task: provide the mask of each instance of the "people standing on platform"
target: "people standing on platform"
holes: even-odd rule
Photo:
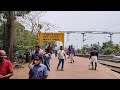
[[[37,54],[34,58],[34,63],[30,68],[29,75],[29,79],[47,79],[48,75],[48,71],[46,66],[43,64],[42,63],[43,59],[42,61],[42,57],[39,57]]]
[[[64,50],[62,46],[60,46],[60,51],[59,49],[58,54],[59,64],[58,62],[57,71],[59,67],[62,62],[62,65],[61,70],[64,71],[63,67],[64,69],[64,60],[66,59],[66,55]]]
[[[58,49],[56,44],[54,48],[55,57],[57,57],[57,55]]]
[[[74,51],[73,45],[71,45],[70,52],[70,58],[72,64],[74,61],[75,49]]]
[[[68,53],[68,60],[70,57],[70,52],[71,46],[69,44]]]
[[[90,59],[89,57],[90,61],[91,59],[92,69],[96,70],[97,66],[98,53],[95,47],[90,53]]]
[[[44,48],[40,47],[40,51],[44,56],[45,53]]]
[[[49,49],[49,52],[51,55],[52,58],[53,48],[52,44],[48,44],[50,45],[46,48]]]
[[[49,49],[49,53],[53,54],[52,53],[52,45],[50,43],[49,46],[46,48]]]
[[[32,53],[31,60],[28,65],[29,69],[31,65],[34,64],[34,58],[37,54],[40,58],[41,57],[43,58],[41,59],[44,60],[43,55],[44,55],[43,52],[40,51],[40,46],[35,46],[35,52]],[[42,63],[44,62],[42,60]]]
[[[0,50],[0,79],[10,79],[11,76],[13,76],[13,67],[12,63],[8,60],[6,59],[7,55],[6,57],[6,52],[4,50]]]
[[[50,72],[50,64],[51,54],[49,53],[49,49],[45,49],[44,60],[44,66],[45,64],[47,68]]]

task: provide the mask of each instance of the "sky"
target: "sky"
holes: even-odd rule
[[[49,22],[59,27],[52,30],[53,31],[85,31],[105,31],[120,32],[120,11],[47,11],[45,15],[41,17],[41,21],[44,22]],[[91,44],[95,43],[100,42],[100,45],[102,45],[102,43],[110,40],[110,39],[108,34],[104,35],[98,34],[86,34],[85,39],[86,37],[86,41],[83,44],[82,39],[82,34],[77,34],[78,33],[74,34],[70,34],[68,39],[67,35],[68,36],[69,35],[65,34],[65,46],[72,44],[76,47],[81,47],[86,44]],[[114,34],[112,39],[114,43],[119,43],[120,41],[120,35],[118,34]]]

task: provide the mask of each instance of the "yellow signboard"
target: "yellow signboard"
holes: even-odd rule
[[[40,42],[46,42],[44,41],[51,42],[61,41],[63,44],[64,47],[64,33],[40,33],[40,37],[39,38]]]

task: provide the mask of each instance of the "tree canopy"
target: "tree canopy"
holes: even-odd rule
[[[119,52],[120,51],[119,44],[115,44],[111,41],[107,41],[109,42],[103,42],[103,44],[104,45],[100,46],[97,44],[91,44],[90,46],[88,45],[84,45],[82,49],[81,50],[81,51],[85,51],[89,53],[90,51],[90,49],[91,51],[93,47],[97,49],[98,50],[100,54],[106,55],[115,54]]]

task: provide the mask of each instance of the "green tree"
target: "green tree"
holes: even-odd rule
[[[112,43],[114,42],[110,41],[108,42],[103,43],[103,46],[101,48],[101,52],[106,55],[113,54],[113,53],[117,53],[119,50],[119,45],[117,43],[116,45]]]
[[[22,56],[25,52],[25,50],[35,45],[38,45],[39,43],[38,39],[34,33],[31,33],[31,31],[25,30],[25,28],[21,23],[17,22],[15,24],[15,35],[14,48],[14,53],[16,50],[20,52],[21,55],[22,53]]]
[[[3,22],[6,26],[5,25],[6,29],[5,27],[3,34],[4,34],[3,37],[4,35],[3,40],[3,48],[7,53],[9,59],[12,60],[13,47],[14,37],[15,33],[14,35],[14,22],[16,18],[16,16],[23,16],[31,11],[1,11],[0,14],[0,20],[2,24]],[[3,19],[6,19],[7,22],[4,22]]]
[[[107,55],[112,54],[117,50],[114,48],[108,47],[104,49],[103,50],[104,54]]]

